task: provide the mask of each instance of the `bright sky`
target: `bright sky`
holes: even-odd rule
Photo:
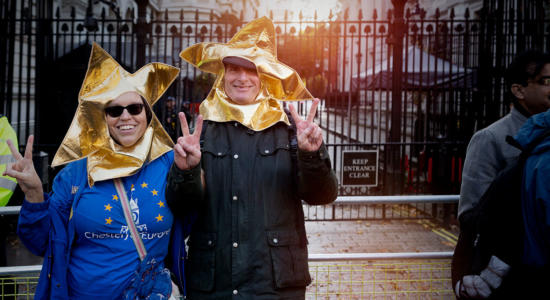
[[[301,10],[304,20],[313,20],[315,12],[317,10],[317,20],[327,20],[330,14],[330,10],[332,10],[333,16],[338,14],[342,10],[342,6],[339,0],[263,0],[259,0],[265,5],[275,13],[273,14],[284,15],[284,11],[285,9],[289,11],[288,19],[297,21]]]

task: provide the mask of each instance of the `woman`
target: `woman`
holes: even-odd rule
[[[12,143],[8,142],[16,161],[4,173],[17,179],[26,197],[20,213],[18,233],[24,244],[35,254],[44,256],[44,262],[36,292],[36,299],[101,299],[140,298],[150,295],[159,299],[167,298],[173,290],[169,273],[164,267],[164,260],[167,254],[173,217],[165,203],[164,194],[167,173],[173,161],[172,141],[153,114],[150,106],[160,98],[179,73],[177,68],[157,63],[149,64],[131,75],[94,42],[87,73],[79,95],[79,106],[70,128],[53,161],[52,166],[69,163],[54,179],[52,194],[45,195],[32,162],[33,136],[29,137],[24,156],[20,155]],[[141,283],[142,276],[146,276],[145,283]]]

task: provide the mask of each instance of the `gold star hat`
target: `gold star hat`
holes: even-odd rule
[[[93,43],[87,71],[85,78],[79,93],[79,103],[71,125],[52,162],[54,167],[87,157],[88,181],[91,187],[94,182],[121,177],[129,176],[139,170],[145,162],[149,162],[159,157],[172,149],[173,142],[160,123],[151,108],[178,76],[179,69],[162,63],[149,63],[133,74],[126,71],[105,51],[97,44]],[[133,145],[129,147],[124,147],[120,145],[111,138],[106,121],[104,109],[109,102],[126,92],[136,92],[145,99],[151,112],[152,116],[143,136]]]
[[[279,101],[296,101],[314,98],[306,88],[304,83],[296,71],[277,60],[277,46],[274,26],[270,19],[263,17],[246,24],[228,43],[202,43],[196,44],[182,51],[180,57],[201,70],[207,72],[217,74],[217,78],[212,89],[205,100],[200,104],[200,112],[206,120],[219,122],[236,121],[255,131],[260,131],[280,121],[290,124]],[[255,65],[261,84],[260,91],[252,105],[240,105],[232,102],[224,90],[224,59],[237,57],[245,60]]]

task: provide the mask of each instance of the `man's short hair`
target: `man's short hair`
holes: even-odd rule
[[[535,79],[539,75],[546,64],[550,64],[550,54],[538,50],[530,49],[516,56],[508,67],[505,73],[506,91],[513,103],[517,100],[510,90],[511,86],[514,84],[519,84],[523,86],[527,86],[529,81]]]
[[[512,62],[507,69],[505,76],[507,86],[509,87],[513,84],[519,84],[526,86],[529,80],[533,80],[538,76],[546,64],[550,64],[550,54],[536,50],[527,50],[516,57]]]

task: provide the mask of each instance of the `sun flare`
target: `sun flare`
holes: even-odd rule
[[[273,12],[284,13],[284,9],[288,11],[288,17],[289,21],[295,21],[299,19],[300,13],[302,14],[302,20],[307,21],[313,21],[315,17],[315,13],[317,13],[317,21],[328,21],[336,18],[342,8],[341,0],[319,0],[315,1],[307,0],[279,0],[275,1],[269,1],[271,7],[270,8]],[[261,0],[266,1],[268,0]]]

